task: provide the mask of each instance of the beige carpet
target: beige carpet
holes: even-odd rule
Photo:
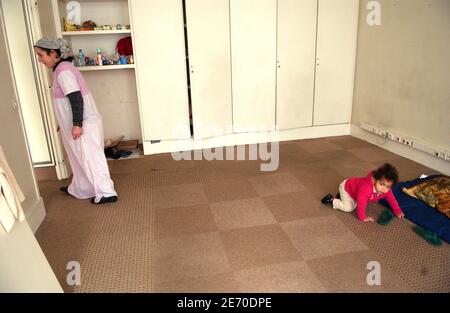
[[[118,203],[101,206],[92,205],[87,201],[76,200],[57,190],[68,182],[44,181],[39,184],[49,214],[36,235],[65,292],[365,292],[450,292],[450,248],[448,244],[436,248],[426,243],[412,231],[412,224],[405,220],[396,220],[387,227],[359,222],[354,214],[337,212],[320,203],[320,198],[328,192],[336,192],[338,184],[346,177],[365,174],[387,160],[397,166],[403,180],[412,179],[423,173],[432,174],[432,170],[350,136],[289,142],[280,144],[280,166],[277,172],[260,172],[259,161],[173,161],[170,154],[110,162],[110,168],[120,199]],[[71,260],[81,263],[82,286],[70,287],[66,285],[67,265]],[[381,263],[381,286],[371,287],[366,284],[367,265],[371,260]],[[376,204],[367,211],[376,218],[383,208]]]

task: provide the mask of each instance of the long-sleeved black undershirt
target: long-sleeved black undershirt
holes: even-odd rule
[[[73,126],[75,126],[82,127],[83,123],[83,115],[84,103],[82,95],[80,91],[79,91],[66,95],[69,99],[71,106],[73,118]]]

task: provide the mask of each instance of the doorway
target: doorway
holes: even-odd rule
[[[15,0],[1,0],[1,6],[4,13],[5,31],[10,52],[14,78],[18,91],[18,98],[21,107],[28,144],[35,172],[37,177],[43,176],[54,179],[63,179],[68,177],[68,170],[64,163],[64,156],[61,144],[58,137],[51,107],[51,88],[49,76],[39,65],[34,54],[33,43],[44,35],[52,35],[42,33],[39,16],[38,5],[43,4],[44,9],[51,8],[50,1],[42,1],[42,2],[26,0],[19,1]],[[52,16],[46,16],[45,20]]]

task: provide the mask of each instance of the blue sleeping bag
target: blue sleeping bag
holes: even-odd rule
[[[439,175],[435,175],[422,179],[418,179],[411,181],[399,183],[392,188],[393,193],[406,218],[425,229],[435,232],[437,236],[448,243],[450,243],[450,219],[445,215],[420,200],[407,195],[402,190],[403,187],[409,188],[419,184],[435,177]],[[385,199],[384,199],[379,202],[388,208],[390,207]]]

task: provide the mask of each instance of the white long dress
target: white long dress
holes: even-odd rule
[[[73,173],[73,178],[68,190],[70,194],[79,199],[95,198],[95,202],[99,202],[102,197],[106,197],[117,196],[112,179],[111,181],[109,170],[104,152],[104,144],[103,125],[101,117],[97,110],[95,102],[80,72],[75,68],[71,62],[61,62],[54,71],[54,109],[60,128],[60,132],[62,139]],[[84,103],[83,122],[83,133],[79,139],[74,140],[72,136],[73,121],[71,105],[67,95],[77,91],[81,91]]]

